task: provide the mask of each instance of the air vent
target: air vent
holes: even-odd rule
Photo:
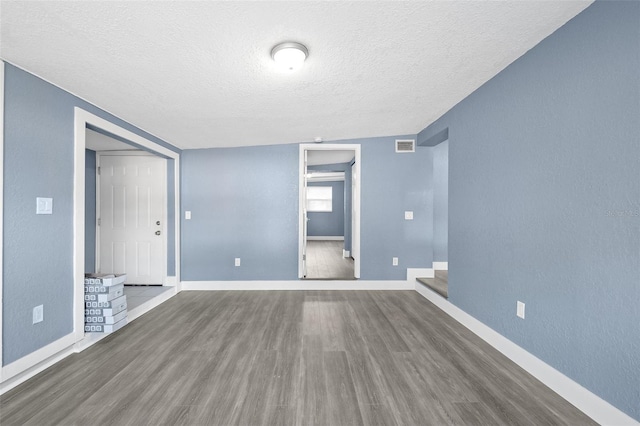
[[[415,152],[415,140],[396,140],[395,142],[396,152],[399,153],[408,153]]]

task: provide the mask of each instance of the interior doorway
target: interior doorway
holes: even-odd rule
[[[352,258],[352,253],[359,253],[360,241],[360,179],[353,183],[351,177],[355,173],[360,177],[360,145],[350,144],[301,144],[300,149],[300,171],[299,175],[300,191],[299,214],[299,279],[350,280],[360,278],[360,257]]]
[[[76,107],[74,111],[74,195],[73,199],[74,211],[73,221],[74,233],[73,255],[74,283],[74,334],[77,343],[84,338],[84,276],[87,266],[91,264],[91,259],[85,261],[91,245],[96,243],[87,240],[91,228],[95,229],[95,220],[92,221],[91,212],[87,205],[86,193],[89,189],[87,184],[88,176],[91,172],[87,159],[87,149],[100,150],[87,144],[87,135],[90,131],[112,139],[109,144],[124,142],[119,149],[137,149],[165,159],[167,177],[164,182],[168,195],[165,202],[167,238],[164,273],[164,289],[179,286],[180,274],[180,219],[179,211],[180,189],[180,154],[144,137],[123,128],[94,114]]]

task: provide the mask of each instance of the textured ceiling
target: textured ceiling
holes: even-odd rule
[[[591,3],[587,1],[483,1],[255,2],[218,2],[4,1],[0,3],[0,57],[57,85],[179,147],[190,148],[308,142],[319,136],[327,140],[417,133]],[[284,74],[274,69],[269,52],[276,43],[291,40],[305,44],[311,53],[303,69],[294,74]]]

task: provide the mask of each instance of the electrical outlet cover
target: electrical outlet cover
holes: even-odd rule
[[[33,324],[35,324],[43,321],[43,305],[40,305],[33,308]]]
[[[48,214],[48,215],[52,214],[52,210],[53,200],[52,198],[38,197],[37,198],[37,205],[36,214]]]

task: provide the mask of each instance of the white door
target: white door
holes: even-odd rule
[[[98,244],[97,269],[98,273],[127,273],[126,284],[150,284],[163,285],[166,272],[166,175],[166,160],[152,155],[99,155],[98,182],[99,199],[98,220]]]

